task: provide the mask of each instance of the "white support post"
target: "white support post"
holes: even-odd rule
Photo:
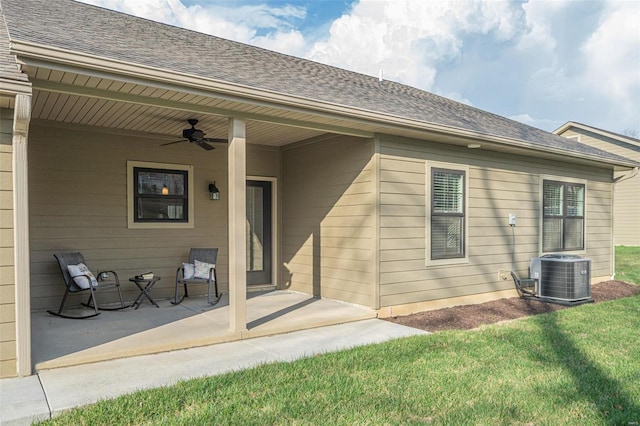
[[[228,187],[229,207],[229,298],[230,312],[229,323],[231,332],[242,332],[247,330],[246,301],[246,173],[246,128],[244,120],[230,118],[229,124],[228,173],[229,183]]]
[[[28,175],[28,133],[31,116],[31,95],[23,94],[17,94],[15,100],[12,143],[13,193],[14,249],[16,336],[17,375],[22,376],[27,376],[31,374],[31,345],[30,278],[29,220]]]

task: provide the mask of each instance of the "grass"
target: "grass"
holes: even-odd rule
[[[640,358],[637,351],[640,338],[640,295],[608,302],[585,305],[472,331],[454,331],[403,339],[300,360],[295,362],[265,365],[252,369],[214,377],[185,381],[171,387],[148,390],[73,410],[42,424],[48,425],[149,424],[155,425],[246,424],[352,425],[357,424],[499,424],[625,425],[640,425]],[[640,248],[618,247],[616,251],[618,279],[640,284]]]
[[[640,340],[640,296],[591,305],[586,305],[473,331],[455,331],[399,340],[301,360],[293,363],[272,364],[225,375],[182,382],[173,387],[148,390],[72,411],[45,423],[58,425],[109,424],[353,424],[602,424],[631,425],[640,423],[640,361],[637,344]]]
[[[637,284],[640,284],[640,246],[616,246],[616,279]]]

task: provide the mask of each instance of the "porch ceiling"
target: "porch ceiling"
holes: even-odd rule
[[[172,88],[157,82],[140,82],[130,78],[120,78],[107,76],[94,72],[83,73],[78,71],[24,64],[21,70],[28,74],[33,87],[32,119],[157,135],[160,140],[172,141],[181,139],[183,129],[189,127],[187,119],[196,117],[199,121],[197,127],[205,132],[208,138],[226,138],[228,131],[228,118],[232,116],[246,119],[248,143],[273,146],[282,146],[328,133],[349,134],[359,136],[373,136],[372,128],[363,124],[358,125],[343,119],[302,111],[291,110],[250,100],[235,99],[226,95],[189,87]]]

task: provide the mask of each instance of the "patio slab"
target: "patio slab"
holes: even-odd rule
[[[188,298],[180,305],[171,305],[169,300],[157,300],[160,309],[145,302],[139,309],[128,308],[120,311],[103,311],[99,317],[82,320],[73,320],[55,317],[45,312],[32,313],[32,349],[34,366],[37,371],[141,355],[145,355],[253,338],[374,318],[376,314],[374,310],[365,307],[324,299],[315,298],[307,294],[288,291],[274,291],[257,295],[251,295],[247,300],[247,331],[236,333],[229,331],[229,308],[227,295],[215,306],[207,305],[205,297]]]
[[[45,419],[70,409],[141,390],[171,385],[183,380],[241,370],[268,363],[293,361],[298,359],[398,338],[429,334],[424,331],[377,319],[363,320],[287,333],[168,352],[124,358],[38,371],[37,376],[0,380],[0,424],[27,425],[38,419]]]

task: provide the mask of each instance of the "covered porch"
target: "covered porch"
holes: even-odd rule
[[[18,95],[7,105],[17,130],[14,135],[16,237],[15,242],[17,375],[31,375],[33,366],[44,368],[198,346],[374,317],[377,302],[373,244],[375,131],[384,129],[334,113],[319,113],[304,100],[284,106],[276,99],[261,99],[240,86],[224,85],[182,74],[153,70],[153,78],[121,74],[108,60],[85,69],[80,63],[59,65],[55,58],[34,60],[25,57],[20,70],[28,76],[31,92]],[[166,306],[104,313],[95,319],[79,321],[51,317],[45,310],[58,307],[65,288],[53,255],[62,252],[82,252],[91,271],[115,270],[125,285],[128,278],[150,270],[161,279],[153,292]],[[187,183],[184,223],[136,223],[136,170],[146,168],[165,173],[182,172]],[[210,308],[202,298],[187,299],[184,306],[169,306],[168,298],[173,295],[176,270],[194,247],[218,247],[217,272],[223,302]],[[267,182],[271,189],[270,239],[248,227],[248,181]],[[195,118],[199,138],[205,136],[214,150],[204,149],[184,135]],[[247,272],[269,270],[257,284],[248,281]],[[221,194],[214,200],[207,189],[214,182]],[[252,297],[254,289],[283,291]],[[77,306],[86,296],[69,298],[68,306]],[[257,265],[252,256],[267,253]],[[175,209],[168,209],[168,219],[175,219]],[[133,288],[125,298],[135,297]],[[348,306],[330,299],[353,303]]]
[[[97,317],[84,320],[70,320],[52,316],[44,311],[32,312],[33,340],[33,370],[38,371],[134,356],[158,353],[297,331],[375,318],[376,314],[373,309],[321,298],[299,292],[277,291],[248,293],[247,298],[247,330],[241,332],[230,330],[228,295],[224,295],[222,300],[215,306],[208,305],[205,296],[188,298],[180,305],[172,305],[168,299],[157,300],[160,309],[145,301],[137,311],[130,307],[120,311],[104,311]]]

